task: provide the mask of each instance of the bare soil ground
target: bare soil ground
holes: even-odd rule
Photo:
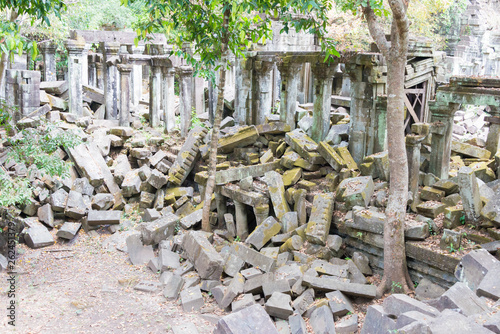
[[[9,287],[6,273],[0,274],[0,320],[0,332],[41,333],[172,333],[172,327],[190,322],[195,324],[200,334],[212,333],[215,325],[202,319],[200,313],[185,313],[176,301],[167,301],[161,293],[152,294],[133,290],[134,285],[140,280],[159,281],[159,276],[145,266],[134,266],[130,264],[127,254],[113,249],[106,250],[100,245],[109,235],[103,234],[93,237],[81,231],[70,244],[59,241],[56,245],[38,250],[32,250],[23,245],[18,246],[21,254],[16,262],[16,270],[19,274],[16,284],[16,324],[15,329],[7,323],[7,306],[10,300],[7,295]],[[216,307],[207,297],[206,307],[215,311]]]

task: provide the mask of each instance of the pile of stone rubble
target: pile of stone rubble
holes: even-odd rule
[[[211,320],[218,323],[216,333],[237,333],[247,325],[261,333],[285,332],[289,325],[293,333],[306,333],[304,317],[316,333],[329,332],[349,333],[358,330],[358,321],[351,298],[375,298],[375,286],[369,284],[364,275],[372,275],[369,258],[361,252],[346,255],[346,239],[380,240],[386,218],[383,212],[388,193],[389,165],[387,151],[368,156],[358,167],[347,148],[348,119],[344,113],[332,113],[332,127],[325,141],[316,144],[306,133],[307,123],[292,131],[284,123],[273,120],[258,126],[236,126],[230,117],[223,121],[218,148],[216,185],[211,217],[212,233],[197,231],[200,226],[210,135],[206,128],[197,126],[192,129],[182,145],[152,129],[144,129],[140,121],[135,121],[130,128],[117,126],[116,122],[85,117],[77,120],[61,109],[46,104],[18,123],[22,127],[38,126],[41,116],[54,122],[62,118],[61,130],[74,129],[84,142],[68,151],[58,150],[60,157],[74,163],[70,177],[63,179],[43,176],[32,169],[29,174],[34,191],[31,203],[14,211],[21,238],[30,248],[51,246],[55,241],[49,229],[56,228],[58,238],[73,239],[83,225],[87,233],[106,225],[113,234],[104,244],[127,252],[133,265],[146,265],[161,276],[158,282],[140,282],[135,288],[142,291],[156,292],[162,290],[167,299],[179,299],[185,311],[201,310],[204,304],[203,291],[211,294],[220,307],[234,313],[221,319],[214,316]],[[482,226],[490,235],[488,251],[498,256],[498,237],[500,188],[494,171],[498,165],[488,151],[472,144],[453,142],[452,171],[456,176],[446,181],[421,171],[418,183],[425,187],[412,199],[411,208],[429,220],[422,219],[406,226],[405,235],[407,240],[425,240],[436,227],[430,222],[442,212],[445,216],[444,250],[451,244],[460,247],[451,230],[460,224],[462,215],[475,222],[482,217]],[[412,319],[422,322],[418,315],[399,323],[399,316],[410,311],[425,310],[424,316],[447,317],[446,308],[456,308],[442,297],[440,303],[424,307],[412,299],[397,295],[387,299],[384,305],[370,308],[365,325],[396,330],[410,324]],[[0,161],[9,173],[19,176],[26,175],[26,167],[6,160],[8,149],[4,149]],[[425,124],[416,124],[413,130],[426,142],[429,131]],[[128,218],[138,207],[142,222],[136,225]],[[428,163],[424,144],[421,169]],[[488,297],[499,296],[491,285]],[[383,327],[376,321],[385,321]]]

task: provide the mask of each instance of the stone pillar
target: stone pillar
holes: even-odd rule
[[[160,113],[162,93],[162,82],[161,61],[157,56],[153,56],[151,69],[150,76],[150,95],[149,118],[150,126],[154,128],[160,126]]]
[[[170,67],[166,66],[162,67],[163,75],[163,84],[162,82],[163,97],[162,101],[163,103],[164,121],[165,129],[165,133],[170,133],[175,127],[175,90],[174,86],[175,74],[175,69],[170,62]]]
[[[236,228],[237,236],[239,236],[241,240],[245,240],[249,234],[248,227],[246,207],[243,203],[234,200],[235,210]]]
[[[482,202],[480,197],[479,188],[475,174],[473,169],[469,167],[464,166],[459,169],[458,174],[458,182],[460,194],[462,201],[463,206],[467,221],[473,222],[477,222],[479,218],[482,207]]]
[[[96,55],[94,54],[90,54],[87,56],[88,66],[88,85],[92,87],[97,87],[97,82],[96,63]]]
[[[56,50],[57,46],[52,42],[48,41],[41,44],[41,48],[43,59],[44,64],[43,79],[45,81],[57,81],[57,73],[55,55]]]
[[[330,126],[330,119],[331,101],[333,77],[335,69],[337,64],[316,63],[312,65],[312,69],[314,77],[314,97],[313,116],[312,135],[311,137],[314,141],[319,142],[323,140],[328,133]]]
[[[121,93],[120,102],[120,111],[119,124],[120,126],[129,127],[130,125],[130,78],[132,69],[132,65],[126,64],[120,64],[117,66],[120,76],[120,95]]]
[[[223,228],[224,224],[224,216],[227,212],[227,198],[223,196],[219,193],[215,193],[215,197],[217,208],[218,224],[218,228]]]
[[[82,84],[87,85],[89,85],[89,68],[88,55],[91,45],[92,44],[85,44],[85,46],[82,53],[83,53],[82,62]]]
[[[259,225],[266,219],[269,217],[269,205],[267,204],[256,207],[253,208],[253,209],[256,219],[256,224]]]
[[[197,114],[201,114],[205,112],[205,101],[204,96],[205,80],[202,78],[198,77],[194,77],[192,81],[192,104],[195,109],[196,113]]]
[[[266,116],[271,115],[272,101],[272,70],[274,63],[270,61],[258,60],[254,62],[255,80],[256,85],[252,88],[257,97],[254,99],[255,107],[253,110],[253,124],[257,125],[265,123]]]
[[[241,125],[250,124],[252,123],[252,115],[251,111],[252,105],[252,67],[253,61],[251,58],[243,59],[239,58],[236,60],[235,73],[235,122]]]
[[[441,179],[448,179],[450,158],[451,154],[451,148],[454,112],[458,109],[459,104],[447,103],[439,103],[431,101],[429,104],[429,109],[431,113],[431,120],[432,124],[431,129],[432,137],[431,145],[432,149],[430,159],[429,172]]]
[[[142,82],[143,72],[143,66],[139,64],[133,64],[131,79],[132,92],[131,96],[132,100],[132,105],[136,107],[138,106],[142,96],[142,89],[143,80]],[[132,45],[128,53],[139,54],[143,54],[146,47],[140,46],[136,47]]]
[[[102,51],[104,60],[103,63],[104,92],[106,107],[106,119],[116,119],[118,110],[118,75],[116,66],[119,60],[117,55],[120,48],[120,44],[116,42],[112,42],[108,43],[99,43]]]
[[[192,94],[191,89],[192,87],[193,71],[192,67],[188,66],[182,66],[177,69],[179,75],[180,103],[180,108],[179,108],[181,120],[181,136],[185,137],[188,133],[191,125],[192,99],[191,100]]]
[[[406,137],[406,144],[408,164],[409,178],[409,190],[412,195],[412,203],[411,207],[414,212],[416,212],[416,207],[419,203],[419,181],[420,159],[420,155],[421,143],[425,137],[420,135],[411,134]]]
[[[82,74],[82,67],[83,51],[86,43],[75,40],[67,40],[65,44],[68,51],[68,79],[69,87],[68,85],[69,99],[69,111],[81,118],[83,114],[83,97]]]
[[[490,125],[486,143],[486,149],[492,153],[492,157],[494,157],[500,149],[500,110],[498,106],[490,106],[490,112],[492,116],[487,119],[490,123]]]
[[[297,95],[299,79],[299,74],[303,64],[285,62],[278,64],[278,68],[281,74],[281,90],[280,113],[280,121],[287,123],[291,127],[292,131],[296,126],[296,115]]]
[[[97,55],[95,64],[96,68],[96,85],[98,89],[104,90],[104,73],[102,59],[103,59],[102,55]]]
[[[17,123],[22,117],[27,115],[34,111],[40,107],[40,97],[39,93],[40,89],[40,81],[41,75],[39,71],[18,70],[14,69],[7,69],[5,76],[5,94],[6,104],[10,106],[16,106],[18,110],[13,110],[14,114],[11,116],[14,123]]]

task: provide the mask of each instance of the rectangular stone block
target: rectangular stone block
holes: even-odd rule
[[[320,142],[318,145],[318,151],[321,155],[330,165],[335,171],[339,172],[342,168],[344,164],[344,162],[340,156],[330,145],[325,142]]]
[[[368,298],[376,298],[376,285],[369,285],[354,283],[350,283],[339,280],[335,278],[331,278],[323,276],[321,277],[315,277],[311,275],[304,275],[303,280],[303,284],[306,286],[311,287],[318,291],[333,291],[338,290],[348,295],[350,295]]]
[[[278,219],[281,220],[284,214],[290,211],[288,204],[285,197],[285,191],[283,181],[281,175],[274,171],[270,171],[265,174],[265,182],[267,183],[269,192],[274,209],[275,214]]]
[[[325,245],[327,237],[329,233],[334,207],[334,197],[333,193],[327,193],[315,195],[313,202],[313,206],[311,211],[311,215],[305,232],[306,237],[308,241],[314,244]]]
[[[182,247],[186,253],[187,257],[194,265],[197,271],[202,279],[219,279],[223,271],[224,260],[211,244],[203,233],[196,231],[191,231],[183,237]]]
[[[232,245],[232,251],[246,262],[251,265],[265,272],[269,272],[274,270],[276,265],[275,259],[266,256],[260,253],[241,243],[236,243]]]
[[[302,129],[296,129],[292,131],[285,134],[285,139],[286,143],[296,152],[303,158],[307,161],[312,164],[325,164],[325,159],[317,152],[318,144],[308,136]]]
[[[121,217],[122,213],[123,212],[115,210],[105,211],[91,210],[88,214],[87,223],[90,225],[99,225],[116,224],[120,224]]]
[[[167,213],[166,215],[160,218],[150,222],[146,223],[141,226],[141,233],[144,244],[149,245],[153,245],[157,244],[162,240],[166,239],[174,234],[176,225],[179,223],[179,217],[172,213]]]
[[[250,235],[246,238],[246,243],[253,245],[259,251],[268,241],[270,241],[273,236],[279,233],[281,229],[281,225],[272,217],[268,217],[262,223],[258,225]]]

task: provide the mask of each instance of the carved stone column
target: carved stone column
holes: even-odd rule
[[[143,82],[142,79],[143,73],[143,69],[142,65],[138,64],[133,64],[131,78],[132,93],[131,95],[132,101],[132,105],[138,106],[142,96],[142,86]],[[131,45],[129,52],[135,54],[143,54],[145,47],[141,46],[136,47]]]
[[[331,101],[333,77],[336,65],[335,63],[330,64],[322,63],[315,63],[312,67],[314,78],[314,99],[313,114],[312,139],[318,142],[322,141],[328,133],[330,126],[330,119]]]
[[[96,68],[96,84],[98,89],[104,90],[104,75],[103,56],[101,55],[96,55],[96,60],[95,64]]]
[[[406,137],[406,144],[408,164],[409,178],[409,191],[411,192],[413,201],[411,207],[414,212],[416,212],[416,207],[419,203],[419,181],[420,159],[420,155],[421,143],[425,137],[420,135],[411,134]]]
[[[253,124],[257,125],[265,123],[265,117],[271,114],[272,102],[272,76],[271,76],[274,63],[273,61],[256,60],[254,63],[255,77],[254,77],[256,85],[253,88],[254,92],[252,92],[258,96],[254,100],[255,106],[252,110],[254,114],[253,119]]]
[[[182,66],[177,69],[179,75],[180,101],[181,132],[182,137],[188,135],[189,128],[191,125],[192,99],[191,100],[192,94],[191,89],[192,87],[193,71],[192,67],[188,66]]]
[[[106,119],[117,119],[118,103],[118,72],[116,66],[119,61],[118,54],[120,48],[120,44],[116,42],[111,42],[109,43],[100,43],[100,47],[102,51],[104,60],[103,63],[104,91],[106,110]]]
[[[68,51],[68,79],[69,85],[68,89],[69,93],[69,111],[79,117],[83,116],[83,108],[82,104],[83,100],[82,71],[82,67],[83,51],[86,43],[75,40],[67,40],[65,44],[66,48]]]
[[[88,82],[89,86],[93,87],[97,87],[97,82],[96,63],[96,54],[90,54],[87,56],[88,68]]]
[[[150,126],[154,128],[160,126],[160,113],[162,93],[162,65],[160,56],[153,56],[151,60],[150,83],[150,95],[149,118]]]
[[[57,81],[57,73],[55,56],[57,45],[49,41],[41,44],[40,46],[42,53],[44,63],[43,80],[46,81]]]
[[[163,96],[162,101],[163,105],[164,119],[165,133],[170,133],[175,127],[175,106],[174,102],[175,98],[175,90],[174,86],[175,74],[175,70],[170,61],[170,66],[162,66],[162,73],[163,81],[162,86]]]
[[[130,78],[132,70],[132,65],[126,64],[120,64],[117,66],[120,76],[120,95],[121,93],[120,102],[120,113],[119,124],[120,126],[129,127],[130,125]]]
[[[239,125],[252,124],[252,69],[253,61],[251,58],[243,59],[238,58],[236,61],[235,72],[235,120]]]
[[[299,78],[299,74],[302,68],[302,63],[283,62],[277,65],[281,75],[281,90],[280,113],[280,121],[287,123],[291,127],[292,131],[296,126],[296,109],[297,97]]]

